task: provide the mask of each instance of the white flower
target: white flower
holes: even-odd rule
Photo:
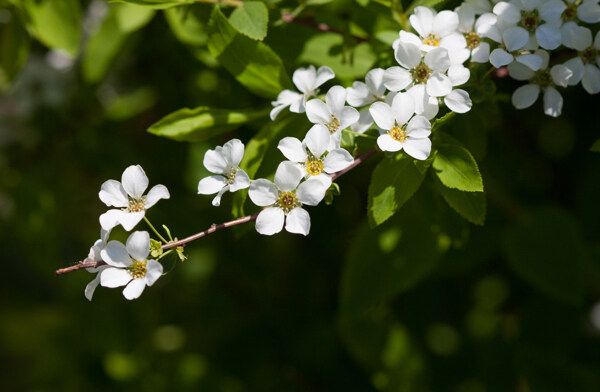
[[[332,136],[330,149],[339,148],[341,140],[341,131],[358,121],[360,116],[358,112],[355,108],[349,106],[345,106],[346,98],[346,89],[341,86],[334,86],[327,91],[325,102],[319,99],[315,99],[311,100],[306,103],[306,113],[308,118],[312,123],[326,126]]]
[[[371,114],[377,124],[384,132],[378,137],[377,142],[378,146],[384,151],[399,151],[403,149],[408,154],[416,159],[423,160],[427,159],[431,151],[431,142],[428,138],[431,132],[431,124],[425,117],[418,115],[413,117],[415,104],[412,97],[405,93],[399,93],[394,99],[391,106],[382,102],[377,102],[372,105],[370,109]]]
[[[107,240],[110,233],[110,230],[101,229],[101,238],[95,242],[93,246],[91,247],[87,258],[82,262],[97,262],[102,261],[101,254],[102,248],[103,250],[106,245]],[[87,271],[91,273],[97,273],[96,277],[91,281],[87,285],[84,292],[86,298],[91,301],[96,288],[100,282],[100,275],[104,269],[108,268],[108,265],[103,265],[93,268],[86,268]]]
[[[561,14],[563,21],[567,22],[575,20],[577,18],[586,23],[595,23],[600,22],[600,6],[598,0],[565,0],[567,3]]]
[[[515,61],[523,64],[535,71],[539,69],[542,63],[542,58],[535,54],[526,52],[520,50],[528,43],[528,36],[526,31],[522,28],[517,26],[513,26],[502,31],[502,47],[497,48],[492,51],[489,57],[489,60],[492,65],[497,68],[508,65]]]
[[[475,20],[475,10],[469,4],[465,3],[456,10],[459,17],[459,22],[458,31],[464,35],[466,41],[466,45],[471,58],[471,62],[480,63],[485,63],[489,61],[490,48],[490,44],[481,39],[486,37],[492,39],[498,42],[501,40],[500,33],[496,25],[497,19],[496,15],[489,13],[485,13]]]
[[[209,150],[205,153],[204,160],[204,166],[211,172],[217,174],[212,176],[206,177],[201,180],[198,185],[198,194],[212,194],[217,193],[212,202],[213,206],[219,206],[222,195],[228,190],[232,192],[249,187],[250,183],[250,179],[245,171],[239,168],[244,152],[244,145],[239,139],[232,139],[222,146],[218,146],[213,150]]]
[[[474,9],[476,15],[479,15],[493,11],[492,10],[492,3],[488,0],[465,0],[463,4],[466,4],[470,6]],[[493,0],[493,4],[494,3],[498,2],[498,0]]]
[[[108,287],[112,288],[117,287],[126,286],[123,292],[124,297],[129,300],[137,298],[141,295],[146,286],[152,286],[155,282],[163,274],[163,266],[157,261],[152,259],[148,260],[150,249],[150,237],[147,231],[136,231],[129,236],[125,245],[117,241],[110,241],[101,252],[102,259],[107,263],[109,267],[103,270],[100,279],[100,284],[104,287]]]
[[[304,174],[298,164],[289,161],[280,163],[275,174],[274,183],[265,179],[254,180],[249,189],[249,197],[257,206],[265,207],[258,215],[256,221],[256,230],[262,235],[272,235],[281,231],[285,224],[285,228],[288,232],[307,235],[310,229],[310,217],[307,211],[302,208],[304,204],[314,206],[318,204],[324,197],[327,190],[331,184],[331,179],[326,176],[315,176],[301,183]]]
[[[419,6],[414,9],[414,14],[409,17],[411,25],[417,32],[421,39],[421,43],[420,48],[426,52],[435,48],[440,47],[450,50],[464,49],[466,46],[465,38],[461,34],[456,31],[459,23],[458,15],[455,12],[446,10],[436,13],[436,11],[424,6]],[[400,34],[400,41],[404,40],[408,42],[410,35]],[[394,44],[394,48],[398,45],[397,40]],[[414,38],[412,38],[415,44]]]
[[[301,93],[290,90],[284,90],[278,95],[277,100],[271,103],[274,107],[270,113],[271,120],[275,120],[278,114],[285,108],[289,106],[291,112],[298,113],[303,113],[305,110],[305,103],[309,97],[316,95],[320,86],[329,80],[335,77],[335,75],[331,68],[322,65],[317,71],[312,64],[307,68],[300,68],[295,71],[292,78],[293,82]]]
[[[518,63],[511,64],[508,68],[510,76],[518,80],[529,80],[530,84],[522,86],[515,90],[512,96],[512,103],[518,109],[523,109],[533,105],[539,95],[540,91],[544,91],[544,113],[549,116],[556,117],[560,116],[563,104],[563,99],[561,95],[554,86],[567,87],[569,78],[574,74],[564,65],[556,65],[548,69],[550,55],[545,51],[539,50],[535,52],[542,57],[543,63],[540,69],[535,72],[523,65]]]
[[[354,159],[346,149],[339,148],[328,151],[331,137],[327,128],[322,125],[316,124],[308,132],[303,142],[296,138],[290,137],[286,137],[279,142],[278,148],[286,158],[293,162],[301,163],[304,174],[310,176],[328,176],[344,169],[353,163]]]
[[[599,31],[592,42],[592,34],[590,30],[583,27],[576,26],[568,31],[568,36],[565,40],[565,46],[569,47],[578,51],[578,56],[564,63],[574,74],[568,81],[568,85],[575,85],[581,82],[585,90],[590,94],[596,94],[600,92],[600,33]]]
[[[383,83],[384,70],[380,68],[375,68],[368,72],[365,77],[365,82],[355,81],[352,86],[346,89],[347,93],[346,99],[349,104],[355,107],[361,107],[372,103],[379,100],[384,100],[386,89]]]
[[[144,171],[140,165],[131,165],[122,174],[121,182],[114,180],[109,180],[103,183],[99,193],[99,197],[106,205],[120,208],[122,209],[112,209],[101,215],[99,220],[102,228],[106,230],[110,230],[117,225],[121,224],[125,230],[129,231],[135,227],[145,216],[145,211],[154,205],[161,199],[169,199],[170,195],[167,189],[164,185],[157,185],[150,189],[147,195],[143,193],[147,189],[149,181]]]

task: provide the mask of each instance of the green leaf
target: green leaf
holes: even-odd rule
[[[29,52],[30,42],[29,36],[20,21],[16,12],[11,12],[7,10],[2,10],[9,13],[10,19],[5,23],[0,23],[0,79],[3,77],[10,81],[16,77],[26,60]]]
[[[268,113],[267,111],[215,109],[208,107],[199,107],[194,109],[184,108],[170,114],[149,127],[148,132],[160,136],[179,141],[183,141],[198,142],[229,131],[244,124],[259,118],[265,117]]]
[[[193,10],[182,8],[172,8],[164,11],[165,17],[175,36],[182,42],[189,45],[200,46],[206,44],[208,37],[205,26]]]
[[[448,188],[438,183],[438,190],[449,205],[458,213],[466,219],[471,222],[478,225],[484,225],[485,220],[487,203],[486,202],[485,194],[481,192],[465,192]]]
[[[72,56],[77,54],[80,37],[81,13],[79,2],[78,0],[23,0],[23,4],[30,20],[30,27],[31,31],[40,42],[53,49],[62,49]]]
[[[241,33],[255,40],[262,40],[267,36],[268,16],[268,11],[266,6],[264,3],[257,1],[252,1],[248,2],[244,2],[242,6],[235,9],[231,14],[229,18],[230,24]]]
[[[595,152],[600,152],[600,139],[598,139],[592,146],[590,149],[590,151]]]
[[[111,0],[111,2],[118,3],[124,3],[137,5],[147,7],[154,9],[167,9],[172,7],[176,7],[184,5],[189,4],[197,3],[197,0]]]
[[[407,154],[397,154],[391,158],[384,158],[377,166],[373,172],[368,192],[368,212],[370,224],[376,226],[382,223],[395,214],[404,203],[409,200],[420,186],[425,176],[425,172],[421,172],[416,166],[411,158]]]
[[[291,82],[280,58],[267,46],[261,42],[253,40],[237,32],[219,9],[215,8],[212,13],[209,25],[209,40],[208,44],[211,54],[244,86],[257,95],[267,98],[275,98],[283,89],[292,87]]]
[[[584,281],[584,244],[577,221],[569,213],[554,207],[548,207],[539,210],[528,216],[523,216],[511,230],[507,233],[504,248],[510,267],[524,280],[538,290],[556,299],[572,305],[579,305],[583,303],[585,290]]]
[[[432,165],[435,170],[438,177],[445,186],[467,192],[483,192],[483,184],[481,176],[475,160],[469,151],[462,147],[454,144],[441,144],[437,146],[437,154]]]
[[[91,36],[85,49],[82,61],[82,70],[84,78],[88,83],[94,83],[99,81],[104,77],[125,43],[128,36],[136,30],[142,27],[150,21],[154,14],[154,10],[137,6],[125,4],[112,4],[108,13],[97,32]],[[129,18],[133,14],[137,16]]]

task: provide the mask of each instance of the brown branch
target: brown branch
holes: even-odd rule
[[[284,22],[297,24],[304,25],[322,32],[329,32],[337,34],[344,36],[346,35],[343,31],[336,28],[323,23],[316,22],[313,18],[306,17],[302,18],[297,17],[292,14],[285,13],[282,15],[282,19]],[[354,35],[349,36],[358,42],[367,42],[370,40],[367,38]]]
[[[188,237],[181,240],[175,241],[162,245],[161,249],[165,250],[181,246],[185,246],[188,243],[220,230],[248,222],[255,221],[260,211],[251,215],[242,217],[231,221],[218,224],[214,224],[208,229]],[[81,269],[92,268],[96,268],[106,264],[104,261],[88,262],[79,261],[77,264],[64,268],[56,270],[55,275],[60,275]],[[376,153],[378,149],[375,148],[357,157],[351,165],[340,171],[332,174],[332,180],[335,180],[355,167]]]

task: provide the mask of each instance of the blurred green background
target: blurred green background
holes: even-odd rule
[[[185,10],[202,22],[189,40],[176,35],[173,19],[184,12],[148,14],[140,30],[113,36],[98,45],[101,54],[90,54],[90,43],[108,11],[106,3],[81,1],[81,47],[75,59],[31,40],[26,62],[11,84],[6,76],[0,98],[0,235],[4,270],[0,282],[0,389],[7,391],[301,391],[410,391],[497,392],[598,391],[600,386],[600,154],[588,151],[599,135],[599,100],[579,88],[566,89],[564,114],[556,120],[543,115],[540,101],[529,110],[515,112],[506,97],[520,84],[510,80],[495,80],[499,91],[444,129],[467,146],[479,163],[486,189],[487,215],[484,227],[468,223],[444,202],[432,175],[394,218],[371,230],[366,219],[367,190],[371,173],[381,153],[338,180],[343,192],[332,204],[310,208],[313,229],[307,238],[285,232],[271,238],[258,235],[251,225],[218,232],[186,247],[188,258],[132,303],[124,299],[119,289],[98,288],[91,303],[82,294],[92,275],[83,270],[55,278],[54,271],[83,259],[99,234],[98,216],[107,209],[96,196],[104,180],[117,179],[130,164],[141,164],[152,184],[165,184],[173,195],[147,213],[154,225],[166,224],[179,239],[231,218],[231,194],[225,194],[221,208],[210,206],[211,197],[196,195],[197,181],[207,174],[201,163],[205,151],[236,136],[246,143],[266,121],[261,121],[200,143],[179,143],[148,134],[146,129],[165,115],[184,107],[265,109],[270,102],[252,95],[210,57],[201,31],[213,6],[197,4]],[[329,64],[346,85],[376,64],[391,64],[385,39],[359,45],[297,24],[271,25],[265,42],[281,56],[289,72],[308,63]],[[366,9],[348,0],[319,6],[310,11],[318,20],[371,35],[397,29],[381,4],[371,3]],[[1,41],[18,14],[12,1],[0,2]],[[280,156],[273,144],[258,175],[271,175]],[[302,134],[308,123],[285,130],[280,136]],[[114,238],[125,240],[125,232],[115,229]],[[278,4],[293,9],[293,1]]]

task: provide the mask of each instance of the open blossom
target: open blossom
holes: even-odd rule
[[[445,10],[438,13],[429,7],[419,6],[414,9],[414,13],[409,18],[411,25],[418,33],[420,37],[416,37],[410,33],[400,34],[400,39],[393,43],[394,49],[399,45],[399,41],[409,42],[415,44],[419,43],[420,49],[427,52],[438,47],[448,49],[449,51],[460,50],[466,48],[466,42],[464,36],[457,31],[459,20],[457,13],[452,11]],[[414,38],[420,38],[418,41]]]
[[[333,86],[326,94],[325,102],[319,99],[313,99],[307,102],[306,107],[306,113],[308,118],[312,123],[324,125],[332,136],[330,148],[339,148],[341,140],[341,131],[345,129],[358,121],[360,117],[358,111],[354,108],[349,106],[345,106],[347,94],[346,89],[341,86]]]
[[[545,114],[553,117],[557,117],[561,114],[563,103],[563,98],[554,86],[567,87],[569,78],[574,74],[569,68],[564,65],[558,64],[549,69],[548,68],[550,56],[546,51],[539,50],[535,53],[542,57],[543,61],[541,68],[537,71],[533,71],[524,65],[516,63],[511,64],[508,68],[511,77],[518,80],[530,80],[529,84],[522,86],[515,90],[512,96],[512,103],[518,109],[523,109],[529,107],[535,103],[541,91],[543,92],[544,110]]]
[[[466,45],[471,62],[480,63],[485,63],[489,61],[490,49],[490,44],[482,39],[489,38],[497,42],[501,41],[500,33],[496,25],[497,19],[496,15],[489,13],[482,14],[479,18],[475,19],[475,9],[467,3],[463,3],[456,11],[458,15],[459,19],[458,31],[464,35],[466,41]]]
[[[413,117],[415,104],[411,96],[406,93],[400,93],[394,99],[391,106],[382,102],[377,102],[372,105],[370,109],[372,115],[376,123],[382,130],[382,134],[377,140],[378,146],[384,151],[389,151],[393,152],[403,150],[415,159],[424,160],[429,157],[431,150],[431,142],[428,137],[431,132],[431,124],[425,117],[418,115]]]
[[[82,262],[97,262],[102,261],[101,252],[106,245],[110,230],[108,231],[101,228],[101,238],[94,243],[94,244],[90,249],[88,256]],[[91,301],[96,288],[100,282],[100,278],[101,274],[104,269],[108,268],[108,265],[103,265],[93,268],[87,268],[86,270],[91,273],[97,273],[96,277],[91,281],[87,285],[84,292],[86,298]]]
[[[245,171],[239,168],[244,152],[244,145],[239,139],[232,139],[222,146],[218,146],[213,150],[208,150],[204,157],[204,166],[211,172],[217,174],[202,179],[198,185],[198,194],[217,194],[211,203],[215,206],[219,206],[221,198],[224,192],[228,191],[232,192],[249,187],[250,183],[250,179]]]
[[[108,267],[101,272],[100,279],[100,284],[104,287],[108,287],[112,288],[126,286],[123,292],[124,297],[129,300],[137,298],[141,295],[146,286],[152,286],[163,273],[163,266],[157,261],[152,259],[148,260],[150,249],[150,237],[147,231],[136,231],[129,236],[125,245],[117,241],[110,241],[101,252],[102,259],[107,263]]]
[[[264,208],[256,218],[256,230],[262,235],[272,235],[281,231],[285,223],[285,228],[288,232],[306,235],[310,232],[310,217],[308,213],[302,206],[306,205],[315,206],[323,199],[327,190],[331,184],[331,179],[326,176],[316,176],[300,183],[304,176],[303,172],[297,164],[292,162],[283,162],[278,166],[274,179],[274,183],[265,179],[255,180],[250,186],[248,195],[255,204]]]
[[[280,141],[278,147],[285,157],[291,161],[299,163],[306,176],[327,176],[344,169],[354,162],[354,160],[350,153],[344,149],[340,148],[328,150],[331,137],[327,129],[322,125],[314,125],[308,132],[303,142],[296,138],[290,137],[286,137]]]
[[[577,18],[586,23],[595,23],[600,22],[600,7],[598,0],[565,0],[566,3],[562,11],[561,16],[564,22],[574,21]]]
[[[295,71],[292,78],[293,82],[301,93],[290,90],[284,90],[278,95],[277,100],[272,102],[273,108],[270,113],[270,117],[273,121],[282,110],[289,106],[290,111],[296,113],[303,113],[305,110],[305,104],[308,98],[317,94],[320,86],[336,76],[330,67],[321,66],[317,71],[313,65],[306,68],[300,68]]]
[[[578,26],[574,26],[565,33],[567,35],[564,40],[564,45],[578,51],[577,56],[564,63],[574,74],[568,81],[568,85],[577,85],[580,81],[584,89],[590,94],[596,94],[600,92],[600,32],[598,32],[592,41],[592,32],[587,28]]]
[[[121,209],[112,209],[101,215],[100,220],[101,227],[105,230],[110,230],[117,225],[121,224],[125,230],[130,231],[145,217],[145,211],[154,205],[161,199],[169,199],[170,195],[167,189],[164,185],[157,185],[151,188],[147,195],[143,195],[149,184],[148,178],[140,165],[131,165],[124,171],[120,182],[113,180],[109,180],[103,183],[98,197],[108,206],[116,207]]]

